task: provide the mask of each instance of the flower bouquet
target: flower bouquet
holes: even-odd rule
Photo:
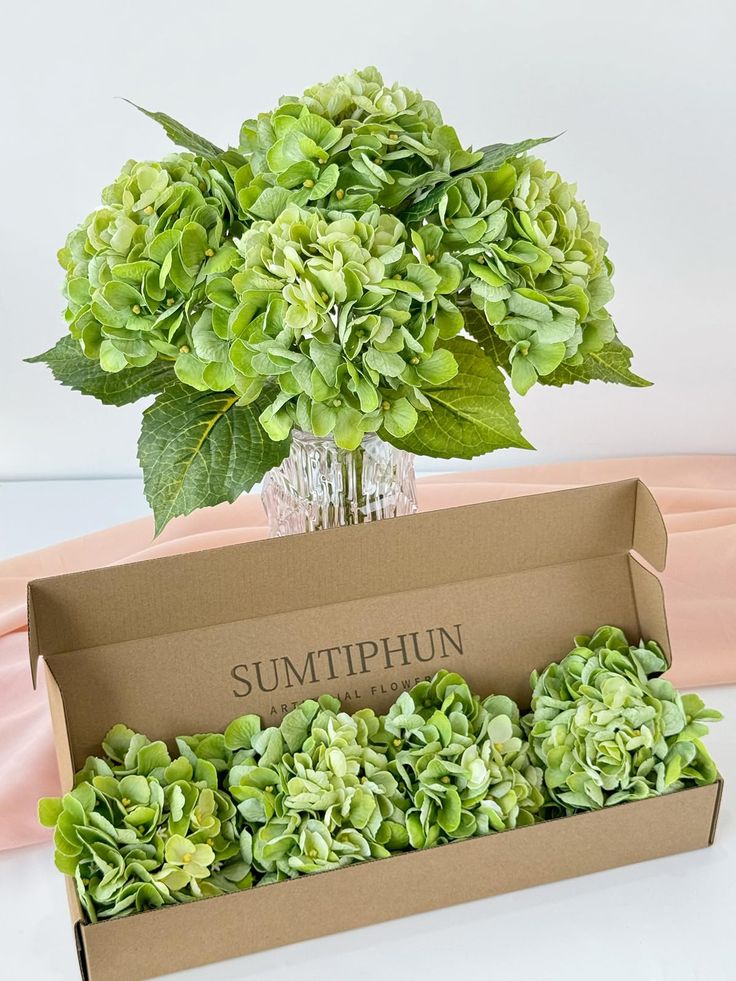
[[[183,150],[156,162],[129,161],[102,194],[101,204],[69,236],[58,257],[65,270],[67,336],[33,361],[45,362],[60,382],[112,406],[154,397],[144,413],[138,454],[158,534],[172,517],[235,498],[269,474],[264,496],[275,533],[370,520],[415,509],[411,454],[465,459],[506,447],[531,448],[520,429],[506,383],[522,396],[536,383],[554,387],[597,380],[639,387],[650,384],[630,370],[632,353],[620,340],[606,306],[613,295],[607,245],[573,186],[528,152],[550,138],[466,149],[433,102],[400,85],[387,86],[371,67],[309,88],[301,97],[283,97],[275,109],[243,123],[237,148],[222,149],[164,114],[145,110]]]

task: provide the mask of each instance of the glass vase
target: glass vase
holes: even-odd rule
[[[393,447],[374,434],[366,435],[358,449],[351,451],[339,448],[332,437],[319,437],[299,431],[293,431],[290,455],[280,465],[267,473],[262,485],[262,500],[268,519],[272,537],[362,523],[414,513],[417,509],[413,455]]]

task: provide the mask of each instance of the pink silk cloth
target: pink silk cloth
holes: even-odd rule
[[[581,462],[436,476],[418,481],[419,508],[428,510],[639,476],[651,488],[664,515],[669,535],[668,565],[663,577],[675,663],[668,677],[680,687],[736,682],[736,535],[736,455],[659,457]],[[26,620],[26,585],[30,579],[254,540],[266,536],[265,520],[258,495],[249,495],[230,505],[223,505],[174,520],[154,542],[152,521],[149,517],[0,562],[0,844],[2,850],[49,839],[50,833],[36,824],[37,797],[60,793],[49,716],[42,679],[36,692],[32,689],[28,662]]]

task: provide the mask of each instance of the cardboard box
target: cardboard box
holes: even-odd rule
[[[30,650],[33,676],[42,655],[64,790],[111,725],[121,721],[154,739],[223,728],[236,716],[252,711],[275,723],[300,699],[329,692],[341,697],[346,711],[368,706],[383,711],[401,691],[441,668],[458,670],[479,694],[507,693],[528,707],[530,672],[567,653],[573,636],[609,622],[622,627],[631,638],[654,638],[671,657],[660,580],[631,551],[660,571],[665,563],[667,532],[650,491],[638,480],[627,481],[428,513],[380,523],[218,549],[35,581],[29,585]],[[721,781],[709,786],[262,887],[250,891],[95,924],[85,923],[73,889],[68,896],[83,976],[94,981],[129,981],[542,883],[706,846],[714,840]]]

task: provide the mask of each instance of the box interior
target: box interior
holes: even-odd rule
[[[32,669],[44,657],[67,736],[65,775],[79,768],[112,724],[121,721],[155,739],[224,728],[235,716],[254,711],[274,725],[298,701],[328,692],[338,696],[350,712],[366,706],[383,711],[400,692],[441,668],[459,671],[481,695],[502,691],[528,706],[530,672],[569,652],[575,635],[611,622],[624,628],[632,640],[656,638],[669,658],[669,640],[659,579],[631,554],[632,548],[656,568],[664,567],[667,532],[649,490],[636,479],[614,483],[428,513],[377,524],[259,542],[36,581],[29,588]]]

